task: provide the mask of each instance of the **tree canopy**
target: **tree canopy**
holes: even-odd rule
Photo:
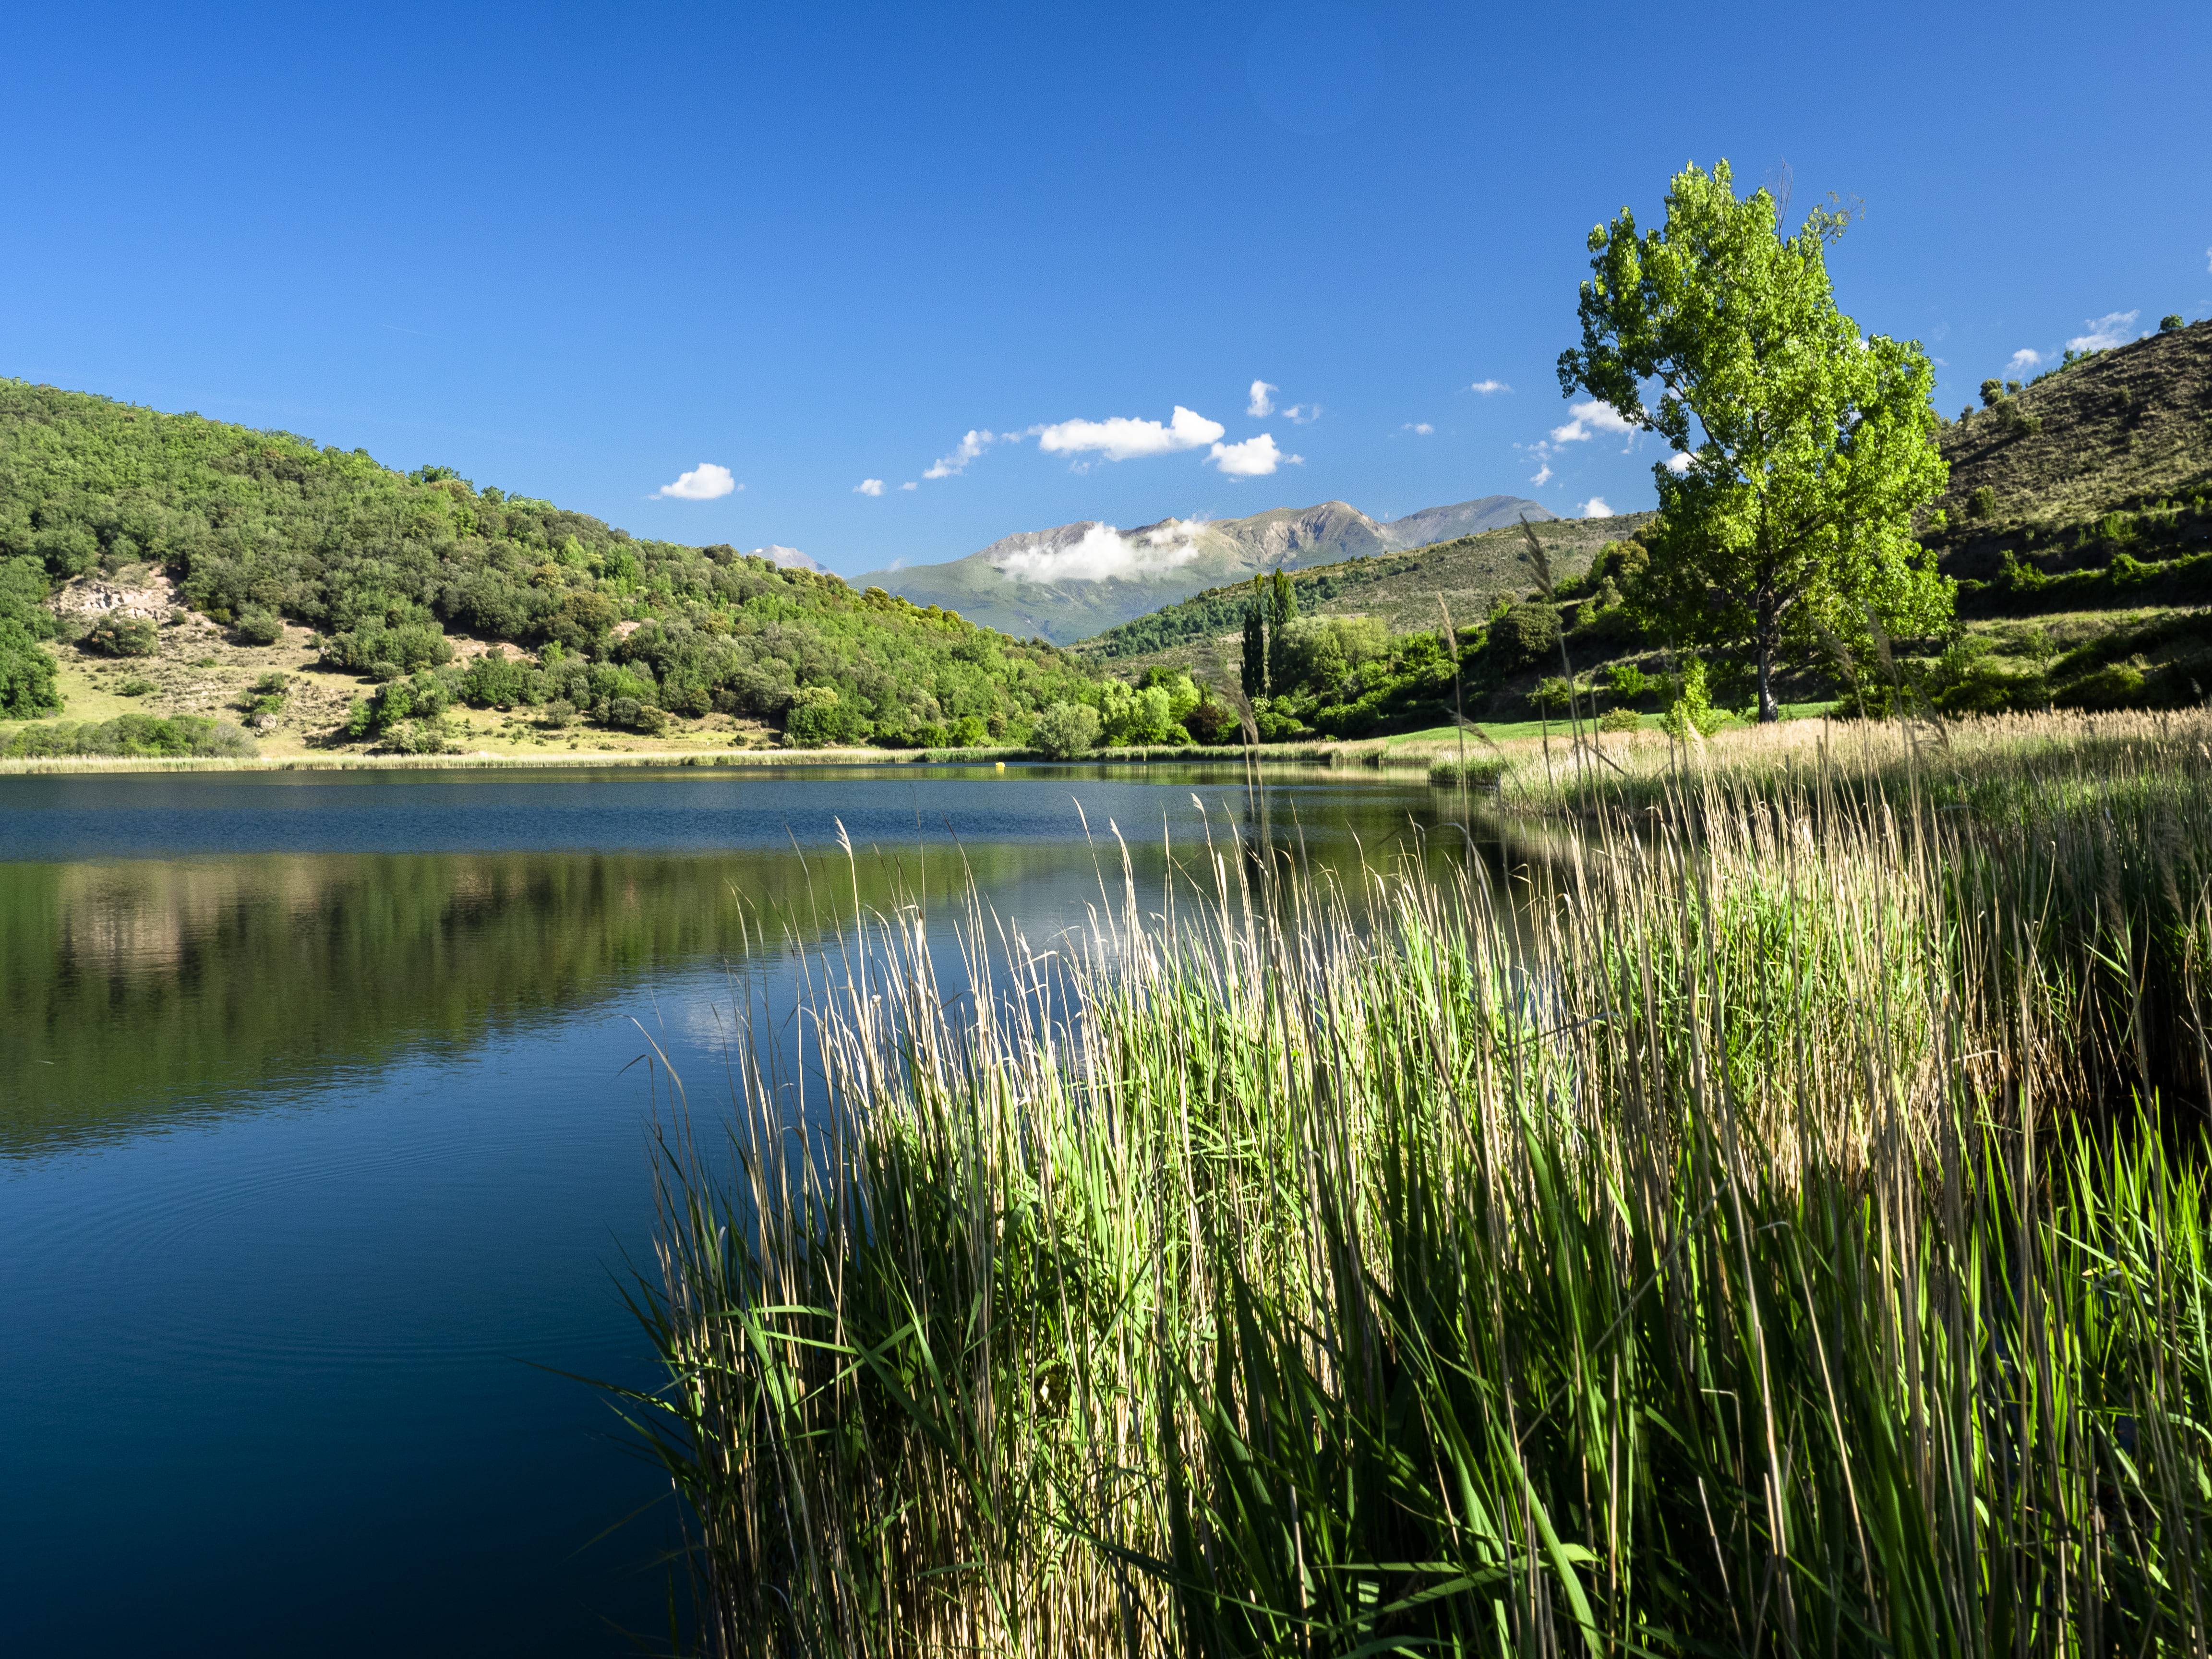
[[[1629,598],[1648,623],[1683,641],[1748,647],[1757,664],[1759,718],[1779,717],[1772,679],[1778,656],[1823,629],[1848,641],[1867,636],[1869,612],[1893,633],[1927,633],[1950,615],[1953,587],[1911,537],[1911,514],[1941,492],[1948,472],[1936,447],[1932,368],[1917,343],[1863,334],[1836,306],[1824,254],[1848,222],[1844,213],[1820,207],[1784,236],[1778,204],[1766,189],[1739,200],[1725,161],[1707,173],[1692,165],[1672,179],[1662,228],[1640,234],[1628,209],[1589,235],[1592,276],[1581,285],[1582,347],[1562,353],[1557,368],[1563,394],[1585,390],[1638,428],[1658,431],[1676,453],[1654,468],[1662,519],[1646,538],[1651,560]]]

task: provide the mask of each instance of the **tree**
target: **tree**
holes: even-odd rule
[[[1089,751],[1097,744],[1102,726],[1097,712],[1087,705],[1059,702],[1048,706],[1037,718],[1031,738],[1036,747],[1051,758],[1068,759]]]
[[[1268,642],[1268,664],[1270,684],[1285,690],[1291,684],[1296,671],[1291,659],[1290,625],[1297,615],[1296,595],[1289,579],[1279,567],[1273,575],[1270,586],[1271,614]]]
[[[1865,639],[1870,613],[1893,633],[1927,633],[1949,616],[1954,590],[1911,536],[1911,513],[1940,493],[1948,475],[1936,446],[1931,365],[1916,343],[1863,334],[1835,306],[1824,252],[1846,225],[1844,213],[1815,209],[1793,236],[1783,236],[1774,198],[1765,190],[1738,201],[1724,161],[1710,175],[1692,166],[1672,179],[1664,228],[1639,235],[1627,210],[1589,236],[1593,277],[1581,285],[1582,346],[1558,362],[1563,394],[1585,389],[1638,428],[1659,431],[1684,460],[1653,467],[1662,513],[1631,602],[1644,619],[1683,641],[1747,647],[1756,659],[1759,719],[1778,720],[1773,672],[1785,645],[1807,646],[1816,625],[1848,638]],[[1644,384],[1657,380],[1656,406],[1644,404]]]
[[[39,646],[29,630],[13,619],[0,615],[0,718],[20,720],[61,711],[63,702],[58,690],[56,661],[52,655]]]
[[[1253,598],[1245,612],[1243,630],[1243,650],[1240,682],[1244,696],[1249,700],[1267,694],[1267,647],[1261,578],[1255,574]]]

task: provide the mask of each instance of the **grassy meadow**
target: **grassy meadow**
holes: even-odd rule
[[[1146,891],[1106,854],[1091,927],[1048,951],[973,907],[963,934],[969,997],[940,981],[915,908],[882,908],[812,962],[795,1055],[765,1026],[733,1037],[729,1109],[675,1093],[662,1121],[658,1261],[634,1292],[666,1382],[622,1402],[666,1466],[689,1535],[702,1646],[714,1654],[2204,1653],[2212,1571],[2212,1267],[2205,1257],[2203,974],[2212,922],[2212,719],[2198,715],[1978,724],[1946,735],[1806,723],[1685,748],[1632,732],[1606,741],[1628,785],[1544,861],[1493,869],[1475,846],[1340,880],[1299,863],[1291,825],[1225,823]],[[1502,785],[1509,804],[1591,807],[1554,743],[1554,766],[1516,754]]]

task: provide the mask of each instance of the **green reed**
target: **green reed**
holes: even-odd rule
[[[796,1060],[742,1030],[732,1045],[737,1111],[712,1130],[677,1111],[661,1140],[659,1271],[636,1297],[669,1380],[626,1404],[665,1462],[689,1524],[712,1653],[2204,1653],[2212,1525],[2212,1316],[2200,1109],[2151,1090],[2183,1045],[2146,1024],[2197,1017],[2212,817],[2201,793],[2157,789],[2163,843],[2125,843],[2126,821],[2063,813],[2011,838],[1839,771],[1753,798],[1686,791],[1646,836],[1600,830],[1507,897],[1476,870],[1438,878],[1407,865],[1341,884],[1224,830],[1142,896],[1125,862],[1075,955],[1040,953],[971,907],[963,936],[973,996],[945,992],[914,910],[878,915],[811,968]]]

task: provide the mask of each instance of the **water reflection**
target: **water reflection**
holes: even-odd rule
[[[1104,895],[1119,902],[1124,854],[1147,908],[1178,884],[1212,891],[1205,843],[1239,838],[1345,870],[1418,842],[1453,845],[1426,789],[1280,780],[1254,792],[1236,772],[1151,768],[1131,778],[1048,768],[988,787],[947,775],[887,778],[879,771],[690,783],[636,775],[525,781],[457,775],[340,775],[337,784],[273,777],[8,780],[0,848],[90,841],[110,857],[0,864],[0,1154],[21,1155],[251,1104],[258,1097],[414,1054],[451,1055],[550,1012],[590,1006],[673,973],[721,963],[756,969],[842,927],[858,908],[951,905],[972,883],[994,912],[1037,938],[1077,922]],[[647,843],[634,850],[466,850],[493,826]],[[214,841],[246,846],[234,856],[113,856]],[[368,834],[409,850],[333,851]],[[156,785],[135,804],[120,785]],[[716,850],[656,851],[719,839]]]

